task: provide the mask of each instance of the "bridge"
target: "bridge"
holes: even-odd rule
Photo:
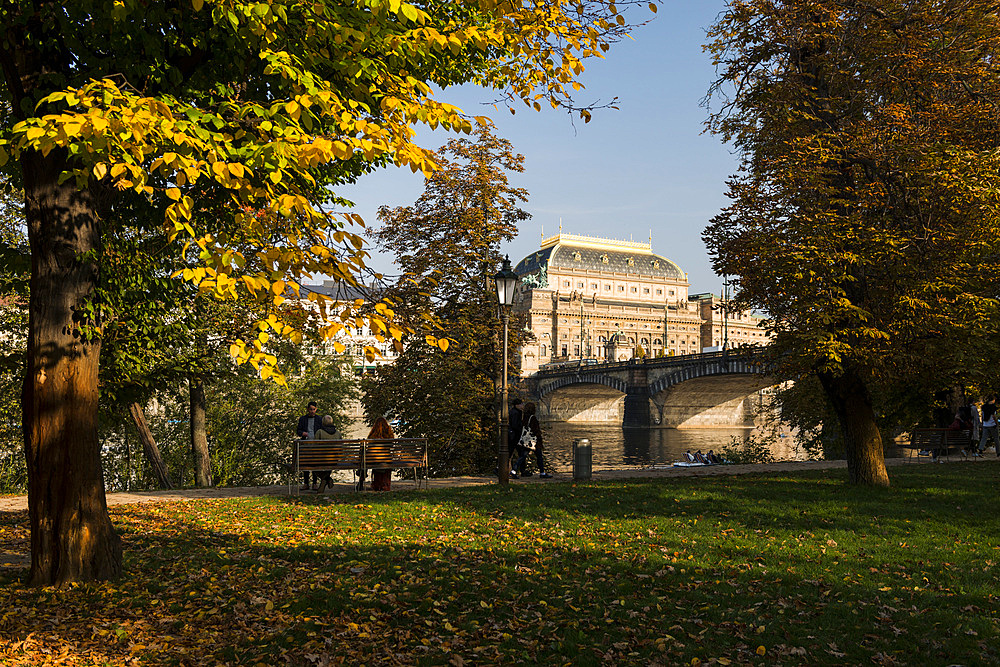
[[[751,426],[764,400],[761,391],[775,383],[762,364],[762,352],[750,349],[608,363],[586,360],[548,367],[525,379],[526,388],[530,396],[538,405],[540,419],[554,421],[619,423],[627,427],[667,426],[674,427],[719,426]]]

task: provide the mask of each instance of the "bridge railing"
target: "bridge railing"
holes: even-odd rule
[[[728,359],[750,359],[761,354],[763,350],[756,348],[738,348],[733,350],[719,351],[652,358],[633,359],[617,362],[608,362],[596,359],[585,359],[560,362],[549,364],[537,371],[535,375],[552,375],[570,372],[577,373],[588,370],[596,370],[605,371],[633,367],[637,365],[660,366],[682,365]]]

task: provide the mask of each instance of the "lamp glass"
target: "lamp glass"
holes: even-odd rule
[[[500,271],[494,277],[496,287],[498,302],[503,306],[512,306],[514,295],[519,278],[513,271],[510,264],[509,258],[505,256],[503,264]]]

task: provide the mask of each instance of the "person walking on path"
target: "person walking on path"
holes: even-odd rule
[[[317,415],[318,407],[316,401],[310,401],[307,406],[307,413],[299,418],[296,428],[296,437],[303,440],[310,440],[315,439],[316,430],[321,426],[321,418]],[[319,477],[314,473],[312,476],[312,487],[310,487],[310,471],[302,471],[303,483],[302,491],[317,490],[319,485]]]
[[[508,423],[508,462],[515,462],[520,455],[520,448],[518,444],[522,434],[524,401],[520,398],[516,398],[511,401],[512,407],[509,412]],[[516,480],[518,476],[515,470],[516,466],[512,464],[509,477]]]
[[[977,450],[977,454],[982,455],[988,443],[992,441],[994,445],[997,456],[1000,457],[1000,441],[997,434],[997,409],[995,396],[990,395],[987,399],[983,406],[982,417],[982,433]]]
[[[534,450],[539,471],[541,478],[549,479],[553,476],[545,470],[544,451],[542,433],[536,414],[536,406],[533,402],[524,403],[522,414],[522,430],[527,429],[534,438],[535,442]],[[519,447],[521,451],[515,466],[516,472],[524,476],[532,475],[527,471],[526,466],[529,449]]]

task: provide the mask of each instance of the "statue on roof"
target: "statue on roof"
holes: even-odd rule
[[[531,274],[522,278],[522,282],[528,286],[543,289],[548,288],[547,265],[542,264],[537,274]]]

